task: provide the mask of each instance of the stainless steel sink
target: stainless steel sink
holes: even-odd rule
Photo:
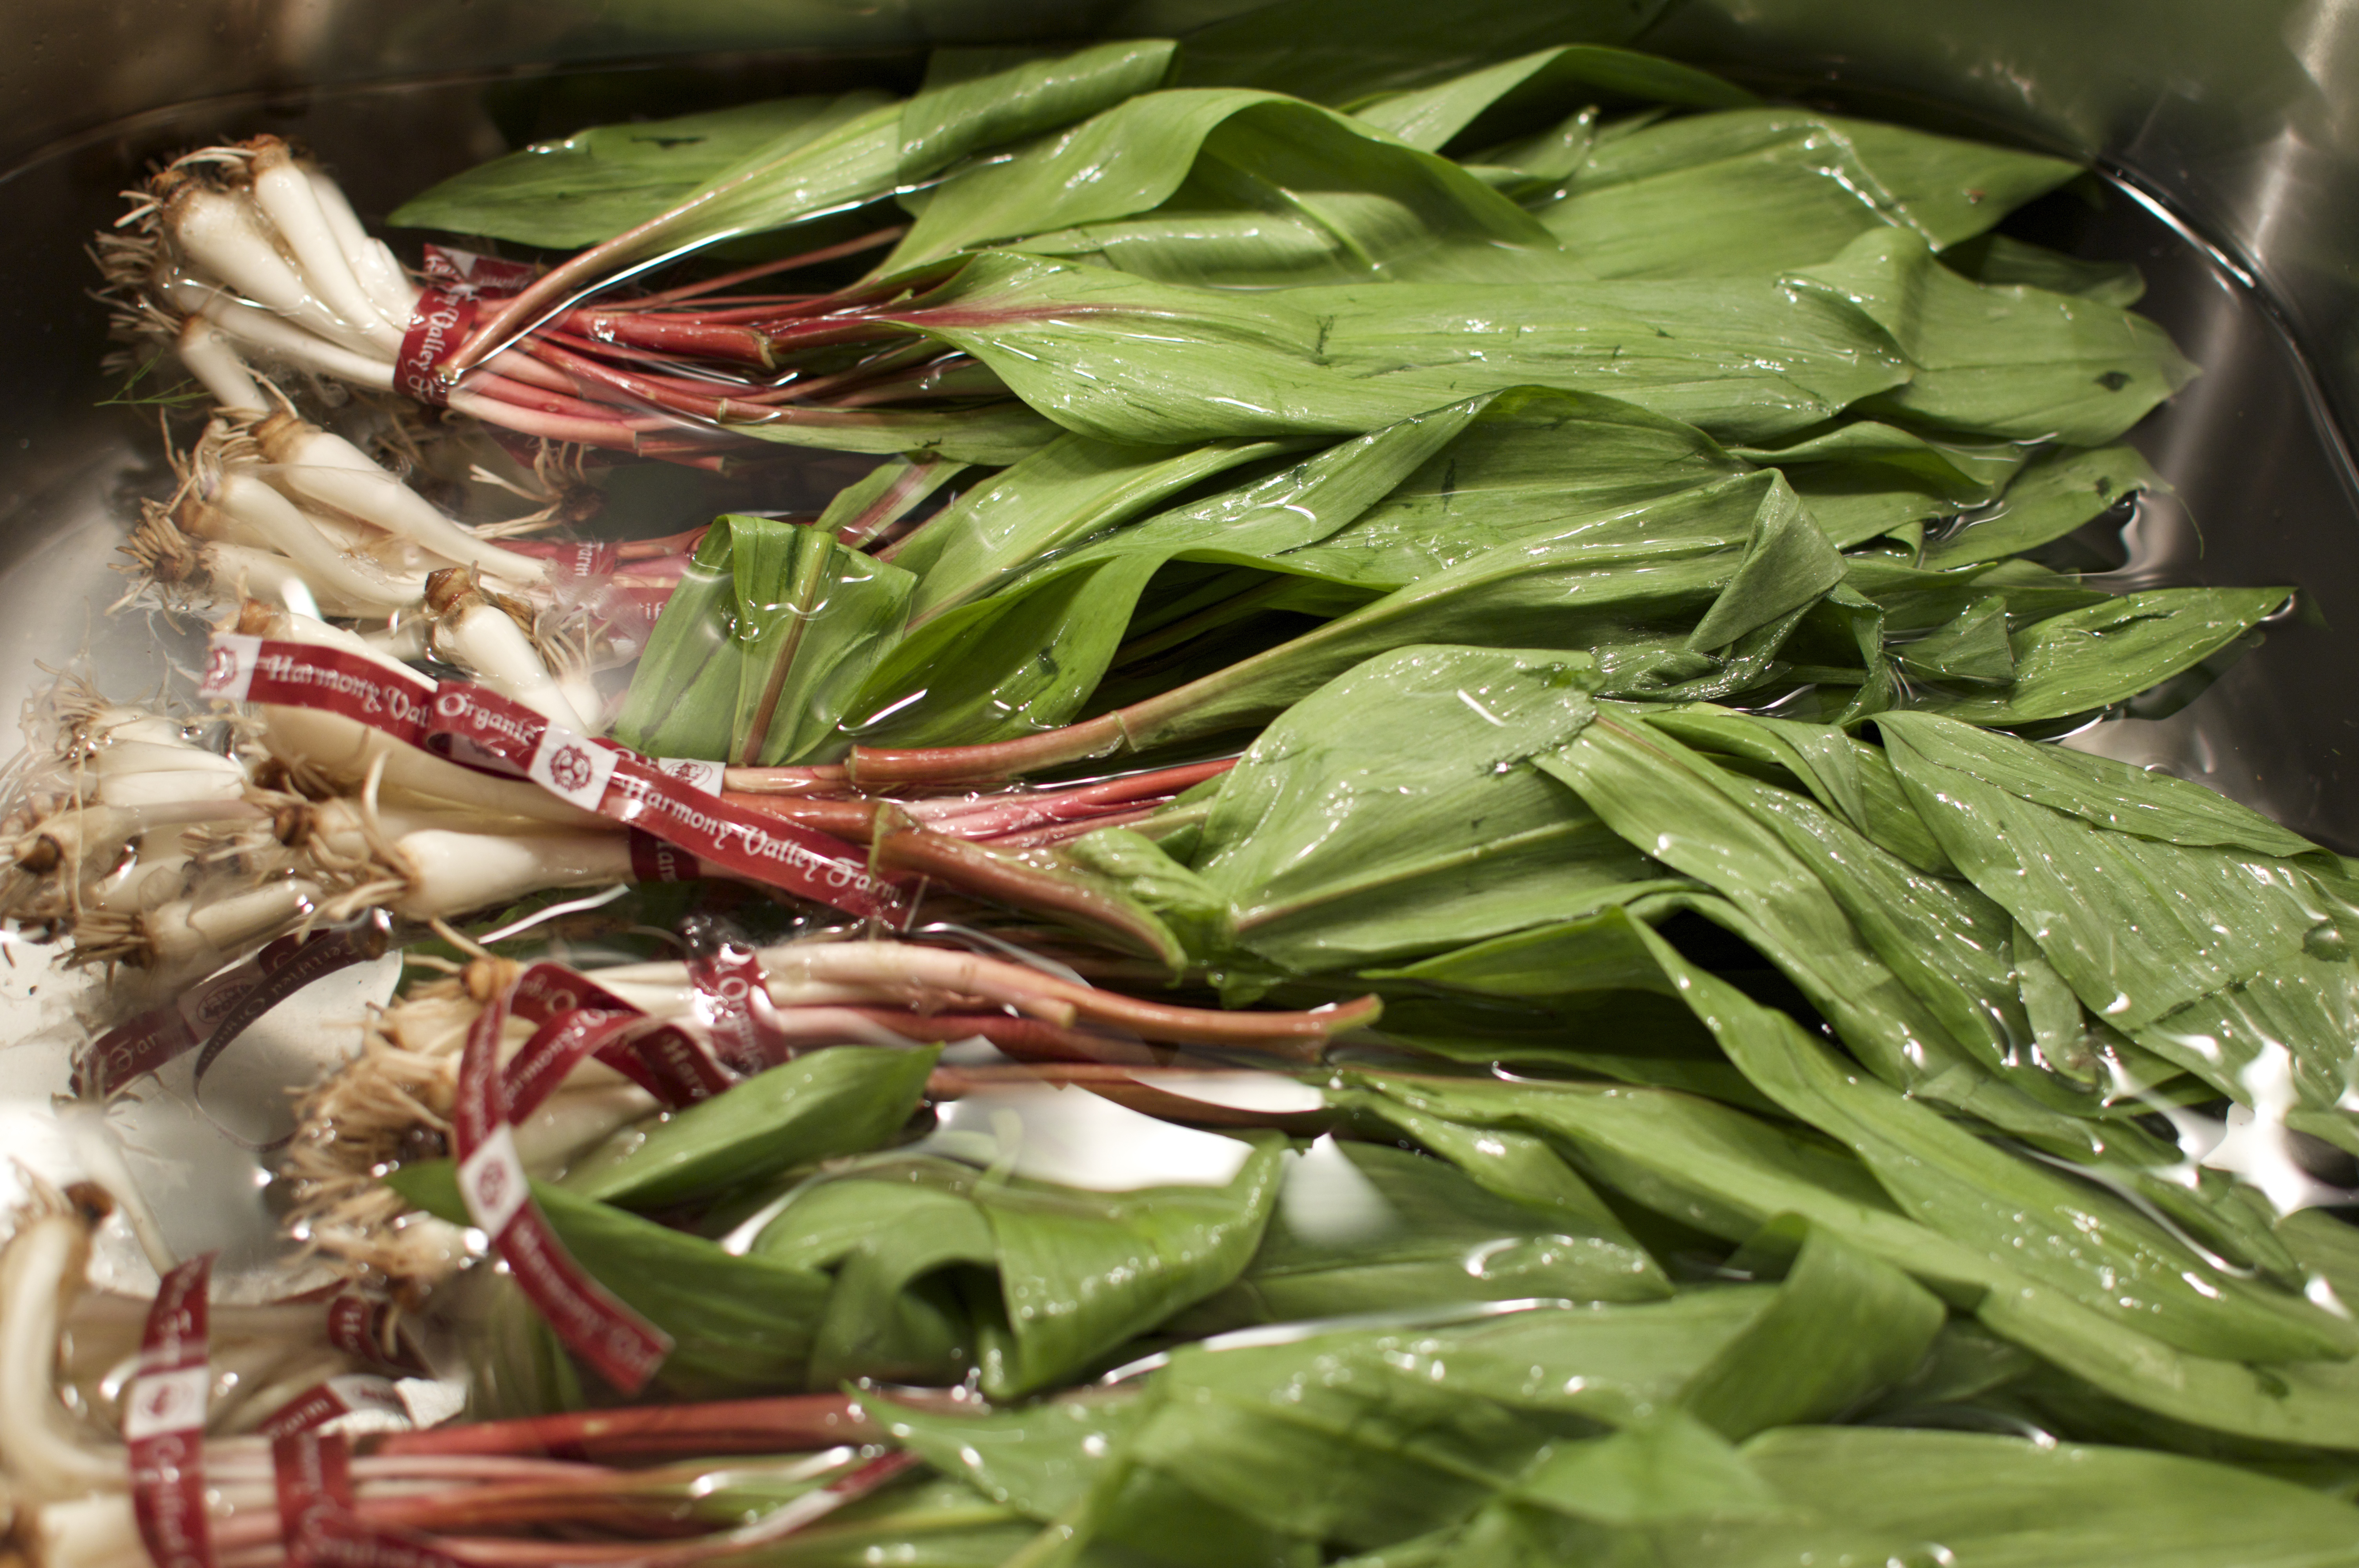
[[[1194,56],[1282,90],[1323,92],[1338,41],[1376,49],[1403,81],[1490,51],[1585,38],[1630,42],[1721,69],[1765,91],[1923,125],[2009,139],[2088,159],[2111,178],[2100,205],[2053,197],[2027,219],[2049,243],[2142,265],[2151,284],[2147,302],[2206,373],[2135,435],[2178,494],[2147,502],[2126,532],[2121,581],[2289,583],[2301,590],[2297,611],[2207,692],[2174,715],[2113,719],[2072,741],[2209,783],[2345,851],[2359,851],[2359,502],[2343,433],[2359,398],[2359,0],[1988,0],[1970,7],[1947,0],[1479,0],[1397,6],[1427,29],[1384,43],[1369,0],[1295,0],[1259,9],[1237,0],[125,0],[92,6],[1,5],[12,46],[0,69],[0,181],[17,217],[0,263],[0,693],[23,694],[51,666],[82,654],[109,690],[142,695],[195,648],[194,630],[106,616],[122,583],[108,568],[134,496],[159,473],[153,410],[118,406],[83,243],[149,159],[201,140],[267,130],[308,139],[372,216],[433,179],[506,149],[512,134],[571,130],[614,86],[684,108],[856,80],[908,83],[930,44],[1197,32]],[[188,1102],[182,1076],[107,1119],[180,1251],[227,1246],[234,1263],[260,1261],[275,1245],[256,1161]],[[88,1160],[46,1109],[63,1080],[81,979],[41,973],[39,950],[10,941],[0,973],[0,1145],[53,1178],[80,1174]],[[362,1005],[391,983],[383,967],[323,985],[239,1047],[237,1073],[208,1083],[206,1110],[255,1139],[283,1116],[283,1090],[350,1045]],[[118,1236],[103,1264],[136,1284],[146,1265]]]

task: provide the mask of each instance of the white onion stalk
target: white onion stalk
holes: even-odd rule
[[[170,802],[136,806],[96,804],[58,811],[24,829],[9,850],[17,869],[43,877],[62,870],[72,881],[112,871],[134,839],[157,827],[210,822],[252,820],[266,815],[257,806],[241,799]]]
[[[127,1469],[120,1448],[95,1443],[76,1428],[54,1391],[52,1380],[63,1317],[84,1283],[93,1217],[69,1203],[63,1195],[35,1178],[29,1201],[18,1213],[16,1229],[0,1254],[0,1465],[12,1493],[34,1503],[68,1498],[97,1491],[119,1491],[126,1486]]]
[[[316,281],[298,272],[277,247],[282,234],[245,192],[216,188],[201,178],[185,178],[164,198],[159,226],[171,248],[194,266],[189,268],[201,281],[213,280],[309,331],[354,351],[391,360],[398,352],[399,336],[371,307],[364,321],[349,320],[318,294]]]
[[[337,509],[416,544],[444,559],[519,584],[538,584],[549,579],[547,564],[485,542],[438,509],[348,441],[283,411],[262,421],[253,431],[265,460],[275,466],[272,477],[305,499]]]
[[[257,145],[251,166],[253,200],[300,265],[301,277],[334,316],[391,357],[398,354],[404,329],[387,320],[360,281],[321,203],[313,182],[282,142],[273,140]]]
[[[382,320],[406,332],[421,290],[409,281],[386,244],[368,235],[342,189],[324,171],[307,162],[299,162],[322,216],[353,273]]]
[[[241,299],[220,287],[180,277],[162,285],[158,291],[161,300],[184,317],[204,320],[232,344],[287,363],[298,369],[377,390],[390,391],[394,384],[394,364],[319,336],[295,322],[278,317],[265,307]]]
[[[341,618],[375,619],[384,614],[375,595],[359,602],[342,599],[332,588],[313,584],[295,560],[263,546],[226,540],[194,538],[182,532],[163,509],[152,502],[145,503],[151,513],[123,548],[136,575],[170,588],[202,591],[214,601],[234,604],[249,598],[266,600],[297,612],[311,611]]]
[[[434,618],[430,643],[437,653],[473,674],[496,692],[540,714],[551,723],[582,735],[593,732],[552,675],[516,615],[475,588],[459,570],[452,568],[432,574],[426,581],[426,601]]]
[[[423,577],[396,577],[329,540],[300,509],[249,468],[226,466],[202,480],[181,503],[183,514],[212,508],[251,529],[271,548],[295,562],[315,591],[323,591],[348,604],[364,604],[386,615],[416,606],[423,599]],[[184,531],[203,532],[201,523]]]
[[[325,893],[319,882],[290,877],[222,899],[178,899],[120,922],[93,911],[76,925],[74,960],[79,963],[117,962],[173,975],[211,973],[269,940],[291,931],[315,913]]]
[[[224,412],[263,415],[268,411],[261,388],[232,340],[217,324],[202,316],[191,315],[181,324],[175,345],[182,364]]]
[[[354,790],[375,773],[386,793],[473,809],[495,816],[516,817],[575,827],[601,826],[605,819],[563,802],[527,781],[496,778],[456,765],[343,716],[301,708],[256,705],[263,720],[262,741],[272,755],[318,778]],[[353,652],[409,679],[413,673],[357,635],[300,615],[249,601],[242,610],[234,628],[242,633]]]
[[[405,835],[393,845],[392,861],[406,885],[389,905],[394,914],[417,922],[460,915],[512,903],[528,894],[549,889],[614,884],[633,880],[627,835],[614,831],[553,832],[524,837],[429,829]]]

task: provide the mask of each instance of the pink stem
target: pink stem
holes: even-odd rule
[[[1152,819],[1170,802],[1167,797],[1138,809],[1114,811],[1106,815],[994,837],[984,840],[996,849],[1016,850],[1049,847],[1104,828],[1120,827]]]

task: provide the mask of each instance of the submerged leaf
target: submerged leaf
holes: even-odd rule
[[[1802,429],[1913,373],[1884,332],[1844,300],[1760,281],[1454,286],[1400,284],[1230,292],[1159,284],[1106,269],[988,252],[909,308],[876,317],[966,350],[989,365],[1025,402],[1065,427],[1105,440],[1175,445],[1228,436],[1355,435],[1480,393],[1530,384],[1614,395],[1725,438],[1759,439]]]
[[[561,1185],[584,1197],[636,1208],[661,1209],[773,1177],[788,1168],[873,1150],[898,1132],[917,1108],[939,1051],[923,1048],[895,1050],[847,1046],[814,1051],[750,1077],[723,1093],[649,1125],[624,1130],[571,1164]]]
[[[2341,1119],[2354,1069],[2353,1021],[2359,1016],[2359,966],[2353,962],[2351,887],[2308,842],[2192,784],[2147,774],[2126,764],[1995,736],[1927,715],[1893,715],[1884,721],[1888,750],[1922,816],[1956,863],[2027,933],[2092,1015],[2244,1103],[2283,1095],[2305,1110]]]
[[[1310,252],[1332,276],[1391,276],[1405,265],[1434,266],[1434,253],[1466,253],[1455,265],[1506,265],[1514,276],[1550,276],[1555,247],[1543,229],[1513,204],[1451,162],[1409,146],[1343,114],[1281,95],[1240,89],[1181,89],[1138,96],[1003,160],[973,167],[928,192],[912,228],[883,266],[886,274],[905,273],[987,243],[1041,236],[1040,250],[1052,253],[1102,247],[1115,265],[1164,276],[1211,275],[1203,265],[1136,260],[1134,252],[1188,243],[1191,223],[1158,236],[1159,246],[1125,245],[1093,227],[1162,209],[1266,205],[1306,228]],[[1230,270],[1220,282],[1284,281]]]
[[[2042,620],[2009,639],[2016,670],[2014,684],[1989,694],[1930,699],[1915,706],[1978,725],[2017,725],[2068,717],[2128,699],[2167,679],[2223,654],[2286,604],[2287,589],[2188,588],[2134,592]]]
[[[1084,117],[1114,103],[1158,88],[1171,69],[1177,46],[1169,40],[1150,38],[1113,41],[1060,56],[1031,49],[940,49],[929,57],[924,84],[903,107],[898,127],[900,141],[897,172],[903,180],[921,178],[979,149],[1012,143]]]
[[[1537,654],[1424,646],[1371,660],[1304,700],[1272,725],[1225,779],[1196,854],[1196,869],[1229,903],[1240,944],[1262,957],[1296,971],[1329,969],[1430,951],[1568,915],[1663,873],[1525,763],[1561,744],[1594,714],[1585,690],[1594,672]]]
[[[1011,1398],[1068,1379],[1118,1346],[1229,1283],[1251,1258],[1276,1198],[1280,1147],[1266,1141],[1250,1150],[1234,1180],[1219,1186],[1156,1186],[1125,1193],[1096,1193],[1029,1181],[989,1178],[936,1159],[854,1171],[800,1191],[764,1227],[751,1255],[837,1273],[815,1362],[835,1377],[942,1375],[942,1364],[911,1367],[912,1345],[925,1343],[951,1363],[948,1380],[956,1380],[962,1357],[993,1398]],[[956,1264],[981,1272],[982,1287],[927,1297],[929,1278]],[[910,1324],[930,1317],[930,1336],[911,1333]]]
[[[2111,306],[2019,286],[1985,288],[1939,265],[1922,238],[1906,230],[1881,228],[1861,235],[1829,261],[1789,275],[1799,288],[1851,302],[1881,326],[1919,371],[1908,384],[1880,395],[1877,406],[1933,425],[2003,437],[2093,446],[2114,438],[2192,377],[2196,371],[2155,323]]]
[[[785,98],[667,120],[593,127],[558,141],[540,143],[469,169],[409,200],[390,216],[393,223],[566,249],[596,244],[658,217],[721,175],[759,154],[782,158],[799,150],[815,160],[835,153],[829,138],[854,124],[881,127],[891,123],[888,101],[878,92]],[[843,172],[853,181],[846,192],[829,191],[811,203],[814,214],[847,195],[855,200],[873,199],[887,187],[881,160],[869,167],[854,157]]]
[[[1892,126],[1783,108],[1744,108],[1673,119],[1599,142],[1572,171],[1560,198],[1540,211],[1541,220],[1575,260],[1603,277],[1695,277],[1735,276],[1828,261],[1862,232],[1890,226],[1912,231],[1938,250],[1979,234],[2021,204],[2072,178],[2080,170],[2066,161]]]

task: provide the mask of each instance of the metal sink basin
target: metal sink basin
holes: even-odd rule
[[[1368,1],[1080,0],[118,0],[90,7],[14,0],[0,91],[0,170],[17,221],[0,263],[0,396],[14,439],[0,439],[0,686],[10,702],[77,654],[109,691],[138,697],[196,648],[194,631],[106,615],[123,583],[109,568],[137,495],[159,474],[153,410],[119,406],[83,244],[148,160],[203,140],[271,131],[304,138],[338,171],[365,217],[525,136],[572,130],[618,82],[677,110],[853,81],[908,84],[929,45],[1195,33],[1194,55],[1271,87],[1317,95],[1338,41],[1385,49],[1404,79],[1499,51],[1588,38],[1631,43],[1717,68],[1763,91],[1937,129],[1992,136],[2087,159],[2110,178],[2098,203],[2052,197],[2025,219],[2046,243],[2146,269],[2146,302],[2205,373],[2133,436],[2178,493],[2144,502],[2111,566],[2114,583],[2284,583],[2300,589],[2297,610],[2207,691],[2174,713],[2111,719],[2071,741],[2209,784],[2345,852],[2359,851],[2359,507],[2343,429],[2359,408],[2359,9],[2354,0],[1465,0],[1451,6],[1399,5],[1430,31],[1384,41]],[[284,1090],[351,1045],[362,1006],[391,984],[385,966],[324,983],[249,1037],[196,1108],[177,1077],[78,1141],[48,1109],[76,1037],[71,1002],[92,979],[43,973],[39,949],[10,940],[0,982],[0,1145],[52,1178],[72,1178],[114,1147],[156,1199],[176,1249],[228,1248],[228,1266],[262,1262],[277,1248],[257,1159],[208,1119],[259,1141],[284,1121]],[[129,1286],[152,1278],[126,1236],[114,1236],[101,1262]]]

